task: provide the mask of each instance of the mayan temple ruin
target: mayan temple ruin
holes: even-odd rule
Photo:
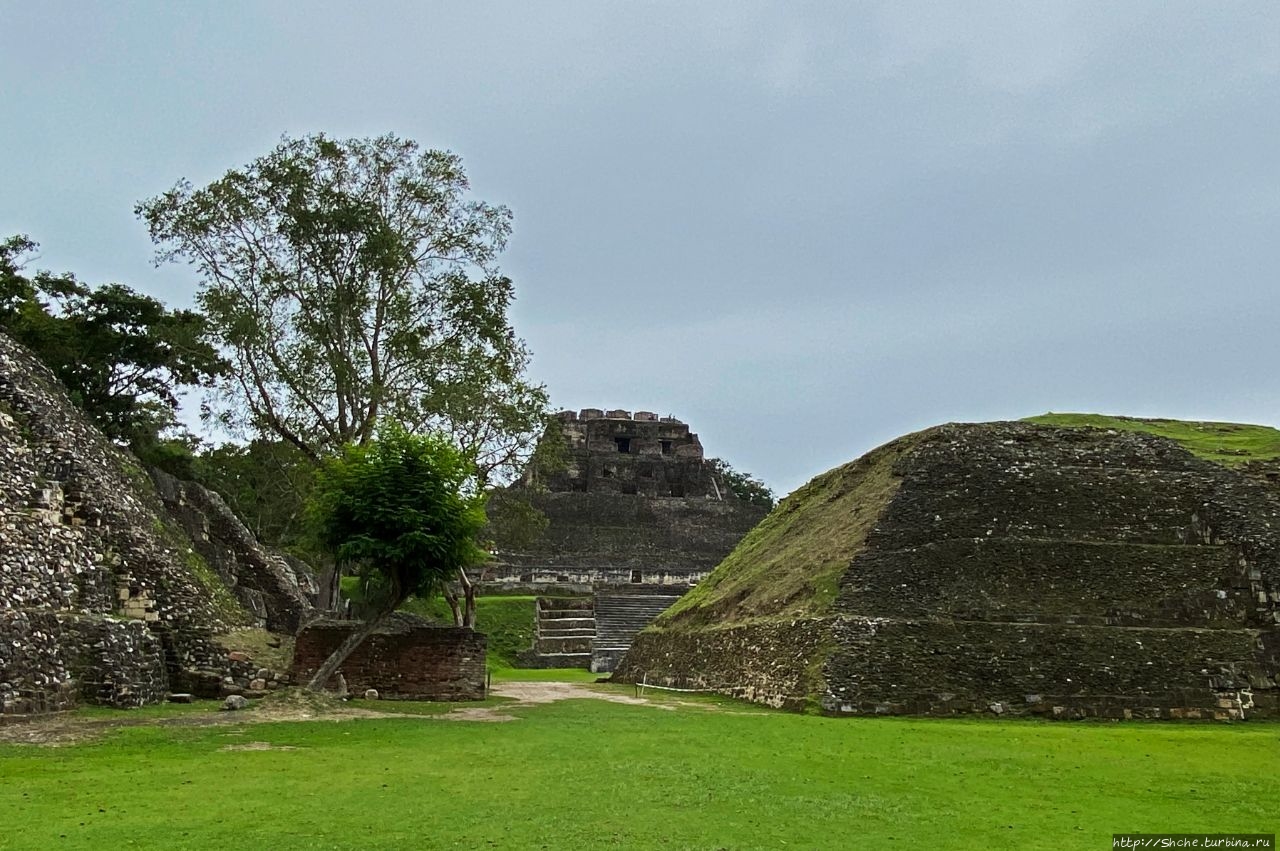
[[[610,672],[636,632],[703,578],[767,512],[735,497],[707,458],[697,434],[679,419],[644,411],[585,409],[558,413],[545,440],[556,442],[556,461],[545,470],[532,466],[509,493],[526,501],[546,517],[546,527],[536,536],[501,549],[483,577],[488,587],[527,587],[540,594],[536,648],[527,661],[535,665],[588,667]]]

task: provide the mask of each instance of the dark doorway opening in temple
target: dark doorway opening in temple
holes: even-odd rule
[[[620,453],[630,453],[630,437],[616,437],[615,442]]]

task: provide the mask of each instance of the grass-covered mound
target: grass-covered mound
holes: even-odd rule
[[[894,462],[915,445],[919,435],[909,435],[879,448],[850,463],[823,473],[787,497],[736,546],[715,571],[656,620],[656,628],[678,625],[710,624],[721,625],[762,618],[785,619],[826,614],[835,598],[839,578],[865,543],[867,534],[897,490],[900,481],[891,474]]]
[[[1280,458],[1280,430],[1269,426],[1218,422],[1206,422],[1163,419],[1150,419],[1079,413],[1047,413],[1043,415],[1027,418],[1025,422],[1064,427],[1088,427],[1147,433],[1173,440],[1199,457],[1228,466],[1237,466],[1253,461],[1266,461]]]
[[[826,614],[832,607],[839,578],[865,543],[867,534],[896,492],[901,481],[890,473],[894,463],[934,429],[897,439],[851,462],[820,475],[782,501],[773,512],[752,530],[710,576],[659,618],[655,626],[707,624],[723,625],[761,618],[792,618]],[[1042,425],[1073,428],[1097,428],[1142,433],[1173,440],[1198,457],[1234,468],[1252,462],[1280,459],[1280,429],[1261,425],[1136,418],[1095,414],[1047,413],[1023,421]]]
[[[1280,715],[1280,657],[1272,651],[1280,609],[1280,493],[1247,464],[1273,464],[1280,433],[1257,427],[1077,418],[1073,421],[949,424],[906,436],[811,481],[776,508],[701,585],[640,634],[614,674],[614,679],[717,691],[774,705],[844,714],[1046,713],[1055,717],[1212,718],[1226,720]]]

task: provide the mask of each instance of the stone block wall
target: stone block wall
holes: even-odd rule
[[[708,690],[776,707],[800,711],[814,704],[814,696],[821,686],[820,668],[829,642],[829,621],[819,618],[784,621],[760,621],[744,625],[673,630],[651,628],[640,633],[615,670],[613,679],[624,682],[643,682],[670,687]]]
[[[532,581],[534,576],[547,577],[547,581],[630,584],[636,571],[638,583],[687,585],[704,577],[766,513],[765,509],[735,500],[679,499],[658,499],[610,493],[551,492],[527,494],[531,504],[546,515],[549,524],[541,538],[517,552],[502,551],[489,573],[495,580]]]
[[[564,465],[544,475],[543,484],[550,490],[641,495],[655,498],[678,497],[721,498],[711,468],[703,459],[703,449],[697,434],[691,432],[689,426],[673,417],[659,417],[653,412],[617,410],[585,409],[577,414],[571,411],[560,412],[552,423],[560,434]]]
[[[28,351],[0,333],[0,712],[23,713],[63,709],[84,701],[131,707],[164,699],[166,689],[216,696],[224,677],[230,673],[225,651],[213,640],[216,634],[252,620],[165,508],[149,477],[133,457],[113,445],[73,406],[55,377]]]
[[[371,688],[377,690],[381,698],[440,701],[477,700],[485,698],[487,636],[470,629],[438,626],[405,615],[396,615],[366,639],[339,669],[351,692],[357,694]],[[321,621],[306,626],[297,637],[291,676],[295,682],[305,683],[328,657],[360,623],[350,621]]]
[[[164,700],[169,686],[162,645],[142,621],[95,615],[10,611],[0,612],[0,634],[8,639],[0,644],[0,710],[5,714],[31,714],[72,708],[81,702],[127,709]]]
[[[959,714],[977,712],[1046,714],[1051,717],[1169,718],[1198,717],[1227,720],[1268,714],[1253,702],[1254,684],[1273,690],[1256,660],[1256,633],[1245,630],[1213,629],[1178,630],[1025,623],[1018,624],[932,620],[883,620],[850,617],[834,619],[832,629],[835,646],[824,669],[826,689],[820,705],[832,714]]]

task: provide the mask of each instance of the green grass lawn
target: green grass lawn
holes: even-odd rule
[[[776,713],[740,704],[677,706],[674,710],[577,700],[534,706],[500,706],[520,719],[509,723],[458,722],[419,717],[207,726],[145,726],[116,729],[98,741],[57,748],[11,745],[0,747],[0,847],[17,849],[198,848],[342,849],[523,848],[916,848],[1101,849],[1114,831],[1276,832],[1280,825],[1280,725],[1251,723],[1237,725],[892,719],[832,719]],[[224,750],[251,742],[267,743],[279,750]]]
[[[506,667],[493,667],[491,671],[492,681],[496,684],[504,681],[547,682],[595,683],[597,679],[608,678],[608,674],[593,673],[585,669],[567,668],[537,669],[521,669]]]
[[[1069,427],[1092,427],[1145,432],[1172,439],[1200,457],[1229,466],[1240,464],[1254,460],[1268,460],[1280,457],[1280,430],[1268,426],[1215,422],[1203,422],[1161,419],[1145,419],[1093,414],[1050,413],[1027,418],[1028,422]]]

